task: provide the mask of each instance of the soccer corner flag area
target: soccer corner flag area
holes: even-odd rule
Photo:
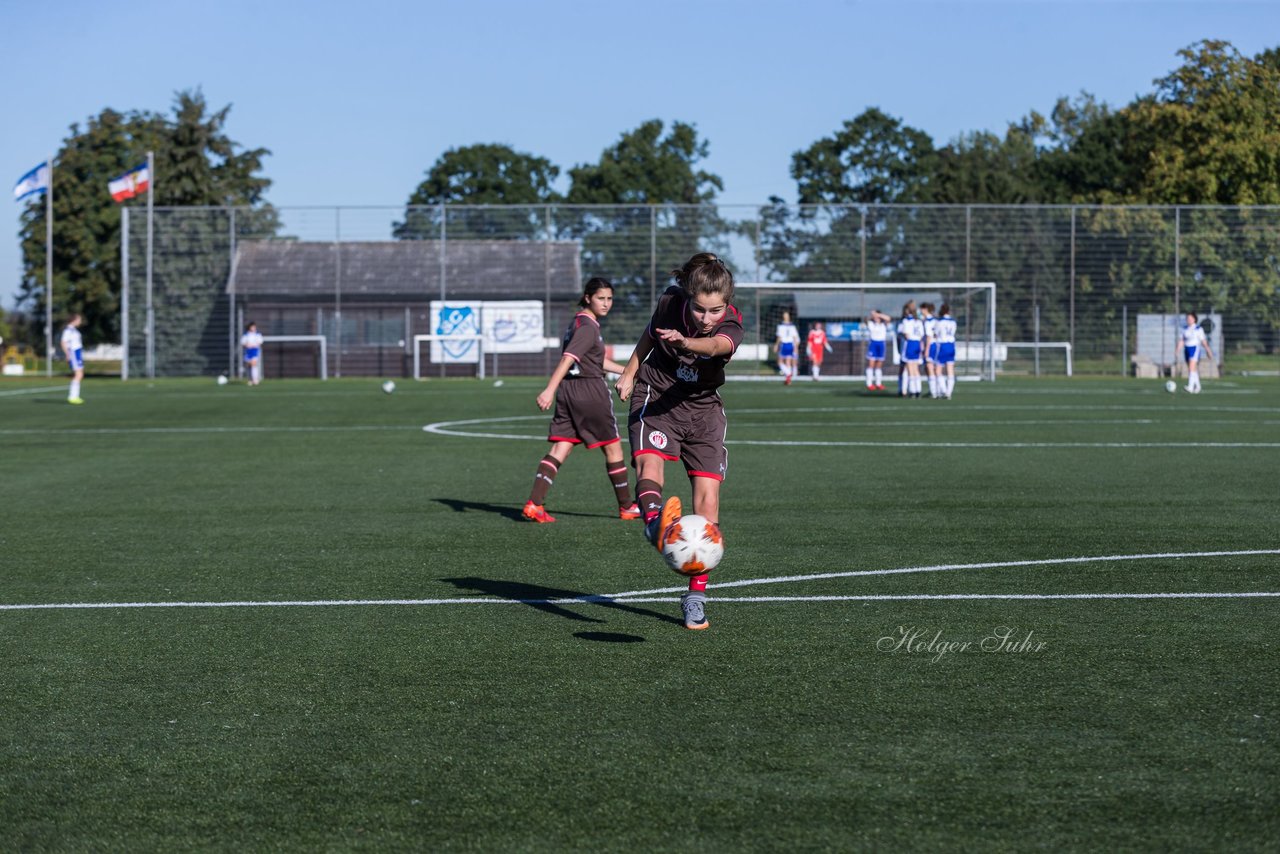
[[[731,382],[724,389],[730,462],[720,510],[726,557],[710,578],[707,631],[685,631],[677,602],[684,585],[642,539],[638,522],[620,520],[598,451],[574,450],[546,498],[555,524],[532,525],[519,517],[545,444],[548,417],[533,405],[543,379],[404,382],[385,395],[378,380],[278,381],[254,388],[204,379],[85,383],[83,406],[66,406],[65,386],[42,379],[0,383],[0,669],[7,685],[0,702],[0,825],[10,850],[321,849],[526,850],[793,849],[1261,849],[1275,845],[1280,809],[1280,659],[1273,647],[1280,620],[1280,382],[1247,378],[1208,383],[1201,395],[1168,394],[1158,380],[1016,379],[960,385],[951,400],[905,400],[850,384]],[[689,483],[673,462],[665,489],[689,501]]]

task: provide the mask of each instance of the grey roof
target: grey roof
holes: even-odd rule
[[[573,297],[581,295],[580,243],[572,241],[459,240],[441,242],[434,240],[331,243],[283,240],[243,241],[237,244],[234,267],[226,289],[241,296],[331,297],[338,287],[344,297],[371,299],[438,298],[441,291],[441,249],[445,254],[445,283],[449,297],[497,298],[544,297],[549,283],[552,298]]]

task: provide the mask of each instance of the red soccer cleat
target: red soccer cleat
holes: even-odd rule
[[[623,520],[635,520],[640,518],[641,512],[637,503],[633,502],[628,507],[620,507],[618,511],[619,518]]]
[[[547,513],[543,505],[535,505],[532,501],[528,501],[521,512],[524,518],[537,523],[551,523],[557,520]]]

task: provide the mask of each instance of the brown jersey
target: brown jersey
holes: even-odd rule
[[[650,387],[660,396],[674,395],[690,403],[701,403],[716,398],[716,390],[725,382],[725,367],[742,341],[743,331],[741,315],[735,307],[729,305],[723,319],[706,334],[697,329],[688,308],[689,300],[680,287],[673,284],[659,299],[647,331],[653,342],[653,348],[637,372],[637,381]],[[733,345],[728,355],[716,357],[702,356],[678,350],[671,343],[658,338],[656,329],[677,329],[689,338],[725,338]]]
[[[562,354],[571,357],[575,363],[565,378],[581,378],[598,379],[604,377],[603,363],[606,351],[599,323],[596,317],[590,312],[585,310],[577,313],[569,324],[563,337]]]

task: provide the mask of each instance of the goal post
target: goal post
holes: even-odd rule
[[[264,374],[265,376],[265,344],[305,344],[318,345],[318,373],[321,380],[327,380],[327,340],[325,335],[265,335],[262,339],[264,345],[263,350]],[[241,362],[241,369],[243,372],[243,362]]]
[[[946,303],[957,325],[955,373],[958,379],[995,381],[996,371],[996,284],[989,282],[974,283],[920,282],[888,283],[821,283],[749,282],[735,284],[734,305],[743,313],[744,339],[738,355],[730,364],[734,376],[769,375],[776,329],[786,311],[800,333],[799,355],[801,376],[807,371],[808,360],[805,342],[812,323],[824,323],[832,350],[823,361],[822,379],[862,379],[869,333],[865,321],[873,309],[893,318],[888,341],[889,363],[899,362],[894,332],[905,302],[934,303],[936,315]]]
[[[414,335],[412,341],[413,372],[412,376],[414,380],[421,380],[424,362],[422,358],[422,344],[429,344],[428,361],[424,364],[449,365],[474,365],[479,379],[485,379],[484,335],[476,332],[471,334],[424,334]]]

